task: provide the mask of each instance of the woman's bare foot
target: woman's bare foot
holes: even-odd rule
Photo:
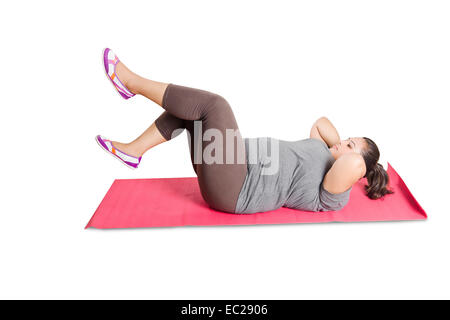
[[[141,151],[137,150],[136,149],[132,144],[127,144],[114,141],[111,141],[111,142],[113,146],[114,147],[120,151],[137,158],[141,157],[143,154]]]

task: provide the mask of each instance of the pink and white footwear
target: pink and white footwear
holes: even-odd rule
[[[100,135],[97,135],[96,138],[97,143],[107,152],[112,155],[119,159],[121,162],[130,168],[135,169],[139,166],[142,156],[138,158],[127,154],[119,150],[113,146],[111,141],[107,139]]]
[[[125,99],[128,99],[136,95],[129,91],[116,75],[116,64],[120,61],[111,49],[105,48],[103,52],[103,60],[105,71],[107,76],[121,96]]]

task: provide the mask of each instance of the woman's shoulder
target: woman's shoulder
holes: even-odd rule
[[[340,193],[345,191],[348,189],[361,178],[365,175],[365,165],[364,160],[360,154],[354,153],[348,153],[350,154],[345,154],[338,158],[334,163],[331,168],[327,173],[324,180],[323,185],[326,190],[331,193]]]

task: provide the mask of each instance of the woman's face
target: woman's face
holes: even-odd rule
[[[344,154],[349,153],[355,153],[362,154],[362,152],[366,146],[366,142],[365,142],[364,138],[358,137],[354,138],[349,138],[345,140],[342,140],[338,143],[329,148],[334,158],[337,159]]]

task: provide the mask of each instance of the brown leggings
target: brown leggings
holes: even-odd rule
[[[177,85],[169,84],[163,96],[162,107],[166,110],[155,122],[156,126],[164,138],[168,140],[181,133],[181,129],[185,129],[189,132],[191,159],[194,170],[198,177],[199,186],[204,200],[213,208],[217,210],[234,213],[239,195],[247,173],[247,166],[245,162],[245,146],[242,138],[238,132],[232,141],[226,138],[226,129],[238,130],[238,126],[231,108],[227,101],[219,95],[206,91]],[[223,139],[222,162],[207,164],[202,157],[198,161],[199,157],[211,141],[203,141],[202,137],[194,132],[196,121],[201,121],[202,133],[209,129],[217,129],[222,135]],[[233,143],[233,151],[235,156],[234,161],[226,163],[227,144]],[[237,156],[238,152],[243,152],[244,161],[237,162]]]

